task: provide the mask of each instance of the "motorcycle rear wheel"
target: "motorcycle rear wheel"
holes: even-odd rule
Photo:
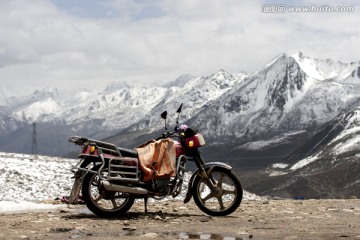
[[[212,191],[208,184],[210,184],[208,180],[198,175],[194,180],[192,190],[192,194],[195,202],[198,207],[205,213],[214,216],[225,216],[230,214],[236,210],[240,205],[243,195],[243,190],[239,178],[230,170],[220,167],[216,167],[209,172],[208,171],[209,178],[213,181],[212,185],[215,187],[216,191]]]
[[[82,188],[82,196],[84,201],[86,205],[92,212],[98,216],[105,218],[110,218],[119,217],[127,212],[132,206],[134,202],[135,198],[125,194],[118,192],[113,192],[107,191],[100,186],[100,181],[99,177],[97,173],[88,172],[85,176],[83,181]],[[91,169],[94,171],[98,171],[100,164]],[[107,170],[105,167],[102,171],[102,174],[106,174]]]

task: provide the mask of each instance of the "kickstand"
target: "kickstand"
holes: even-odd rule
[[[145,213],[149,212],[147,211],[147,207],[148,197],[147,196],[143,198],[145,199],[144,200],[145,212]]]

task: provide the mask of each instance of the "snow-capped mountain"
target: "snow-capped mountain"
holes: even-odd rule
[[[126,88],[116,89],[97,92],[92,92],[85,90],[66,92],[59,93],[59,90],[47,90],[37,91],[25,101],[12,107],[11,111],[7,116],[15,121],[27,123],[38,122],[57,122],[60,120],[67,124],[71,124],[75,122],[85,122],[91,119],[99,119],[104,120],[104,125],[110,125],[113,129],[119,128],[123,125],[128,126],[127,121],[134,121],[138,115],[140,119],[144,114],[140,113],[149,111],[164,95],[167,89],[159,87],[147,88]],[[127,118],[122,119],[125,111]]]
[[[67,138],[72,135],[85,135],[95,137],[104,137],[118,131],[143,117],[166,92],[165,88],[126,88],[100,91],[74,90],[66,92],[62,92],[58,90],[47,89],[35,92],[32,96],[14,101],[10,104],[2,109],[0,113],[0,141],[2,145],[1,149],[5,151],[21,152],[28,153],[31,151],[32,137],[32,123],[37,121],[37,128],[38,148],[40,153],[52,155],[62,155],[68,153],[68,149]]]
[[[323,61],[315,60],[310,63],[309,58],[305,57],[300,53],[291,56],[281,55],[274,59],[263,68],[256,72],[224,94],[213,103],[208,103],[194,119],[210,136],[228,135],[245,138],[252,138],[257,137],[261,138],[272,137],[276,134],[298,131],[308,130],[321,125],[332,119],[343,111],[347,111],[356,106],[360,103],[360,79],[357,74],[359,64],[345,64],[328,60]],[[323,72],[325,68],[332,69],[332,74],[327,76]],[[315,74],[313,69],[318,69],[319,73]],[[331,75],[331,79],[323,79]]]
[[[185,105],[181,114],[181,119],[189,119],[197,113],[206,103],[210,103],[218,98],[238,84],[248,76],[244,73],[236,75],[230,74],[223,70],[219,70],[218,72],[206,77],[198,77],[190,79],[188,77],[185,84],[181,78],[182,84],[180,88],[177,80],[174,85],[170,85],[166,95],[146,116],[142,121],[131,126],[131,131],[135,131],[152,128],[153,131],[162,127],[163,123],[159,117],[163,111],[168,110],[170,119],[169,122],[174,122],[175,112],[182,102]]]
[[[221,70],[208,76],[200,77],[185,75],[161,87],[149,87],[137,88],[118,83],[112,84],[103,90],[90,90],[80,89],[65,91],[50,89],[36,91],[31,97],[13,98],[2,97],[0,111],[0,150],[12,152],[30,152],[32,143],[32,123],[37,122],[38,149],[40,153],[51,155],[64,155],[73,150],[65,140],[72,135],[82,135],[92,138],[103,138],[111,136],[108,140],[125,147],[132,147],[152,137],[164,127],[159,114],[167,109],[169,118],[168,124],[174,123],[175,112],[181,102],[185,104],[179,120],[201,131],[207,140],[207,144],[204,148],[204,154],[209,161],[227,161],[236,168],[265,169],[281,176],[297,173],[304,163],[322,163],[324,159],[344,159],[344,156],[353,159],[358,149],[353,147],[359,142],[354,137],[355,126],[359,120],[349,116],[357,116],[360,103],[360,62],[352,63],[344,63],[328,59],[324,60],[314,59],[299,52],[292,55],[282,54],[270,61],[257,71],[250,74],[231,74]],[[258,185],[249,190],[262,192]],[[325,137],[330,141],[318,141]]]
[[[250,145],[254,141],[271,141],[271,139],[281,139],[295,132],[313,131],[339,114],[357,106],[360,102],[360,64],[336,62],[330,59],[324,60],[312,59],[299,52],[292,55],[281,54],[253,74],[230,74],[222,70],[209,76],[199,77],[184,75],[162,87],[138,88],[115,84],[109,85],[105,90],[93,91],[78,89],[65,92],[49,89],[37,91],[31,97],[14,100],[0,112],[0,136],[4,136],[25,127],[29,133],[32,122],[56,127],[63,126],[61,132],[68,131],[68,135],[79,134],[100,138],[115,134],[123,130],[133,133],[140,130],[151,132],[162,128],[163,123],[159,117],[161,111],[168,110],[170,117],[174,117],[174,113],[181,102],[185,105],[180,119],[188,120],[205,134],[213,138],[228,136],[240,139],[242,143]],[[238,146],[239,150],[247,147],[247,145]]]
[[[99,91],[91,91],[80,89],[65,91],[54,89],[46,89],[35,91],[33,95],[13,101],[0,111],[0,148],[5,151],[18,151],[28,153],[31,149],[32,134],[32,122],[37,122],[39,148],[40,153],[60,155],[68,153],[66,140],[69,135],[84,135],[95,138],[103,138],[116,133],[131,126],[133,130],[146,129],[152,131],[156,130],[162,122],[158,118],[163,109],[173,109],[185,101],[188,105],[184,110],[184,114],[187,119],[207,102],[217,98],[246,76],[246,74],[231,75],[223,70],[218,72],[207,77],[182,76],[175,81],[163,87],[138,88],[126,86],[122,84],[111,84],[106,89]]]

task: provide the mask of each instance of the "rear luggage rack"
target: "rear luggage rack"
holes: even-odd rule
[[[140,180],[139,162],[137,158],[124,157],[117,146],[111,143],[91,139],[76,137],[72,137],[69,141],[79,144],[83,145],[83,150],[80,156],[98,156],[101,160],[101,167],[96,172],[89,169],[79,167],[81,162],[71,169],[73,170],[77,169],[77,170],[97,173],[102,180],[118,180],[132,182],[139,182]],[[108,165],[107,176],[102,176],[101,173],[102,169],[104,169],[106,165]],[[89,150],[93,145],[95,147],[93,153]]]
[[[133,182],[139,182],[140,180],[140,175],[138,163],[138,159],[134,158],[114,158],[109,160],[109,166],[107,179],[110,180],[117,180]]]
[[[106,155],[110,155],[115,156],[122,157],[122,156],[117,146],[113,144],[105,142],[94,140],[90,140],[89,138],[89,143],[92,144],[96,144],[97,147],[102,153]]]
[[[133,182],[139,182],[140,180],[139,172],[138,159],[136,158],[123,157],[120,152],[119,148],[115,145],[110,143],[90,140],[91,143],[95,143],[97,148],[99,152],[100,157],[103,162],[103,167],[100,168],[99,171],[104,167],[105,162],[105,158],[110,158],[108,166],[108,176],[105,178],[108,180],[117,180]]]

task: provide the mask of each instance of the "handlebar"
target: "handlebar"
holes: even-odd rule
[[[177,132],[173,131],[173,132],[166,131],[166,132],[162,134],[163,135],[155,139],[157,140],[155,141],[166,138],[173,137],[177,136]]]

